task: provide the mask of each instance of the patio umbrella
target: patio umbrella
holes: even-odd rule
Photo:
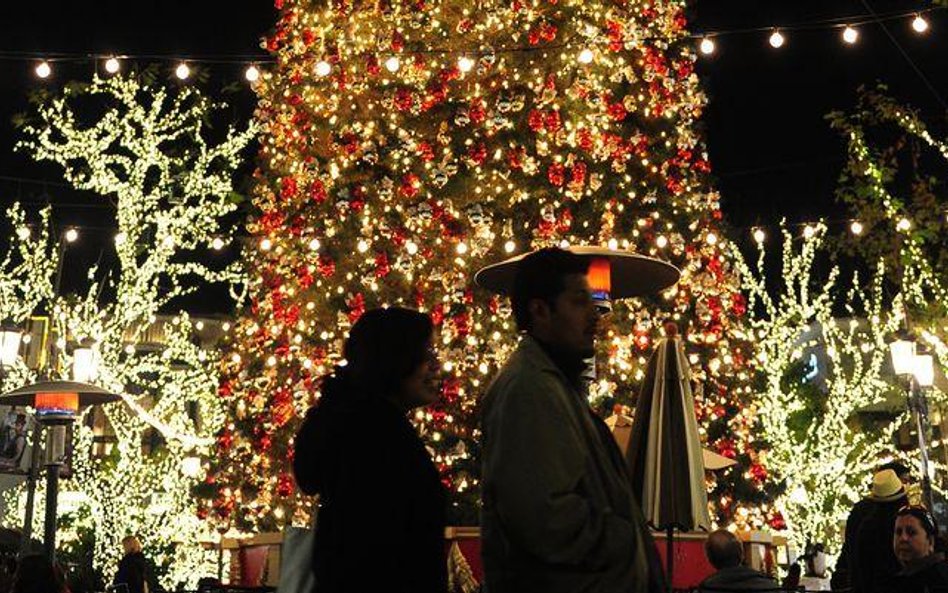
[[[681,340],[677,335],[677,327],[670,323],[666,328],[667,337],[660,342],[648,363],[645,380],[637,402],[627,456],[634,491],[640,502],[646,519],[653,528],[666,531],[668,583],[670,588],[673,578],[673,537],[675,529],[689,531],[699,528],[710,531],[710,521],[704,475],[703,455],[698,433],[690,382],[690,371]]]

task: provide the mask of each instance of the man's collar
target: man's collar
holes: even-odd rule
[[[582,384],[582,372],[585,368],[581,361],[568,361],[565,356],[563,360],[557,360],[557,354],[554,348],[550,347],[531,335],[527,334],[522,338],[521,345],[528,357],[542,370],[547,370],[558,374],[561,379],[578,391],[583,391]],[[575,370],[574,377],[569,376],[575,369],[568,368],[572,364],[579,365]]]

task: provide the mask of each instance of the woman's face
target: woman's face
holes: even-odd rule
[[[401,387],[401,401],[406,407],[411,408],[429,405],[437,401],[440,395],[441,387],[441,364],[430,340],[426,347],[426,356],[420,365],[406,378]]]
[[[895,555],[900,562],[904,565],[910,562],[927,556],[933,553],[934,548],[933,541],[928,535],[917,517],[910,515],[902,515],[897,517],[895,525],[893,543]]]

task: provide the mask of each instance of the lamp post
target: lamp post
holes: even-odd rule
[[[890,343],[890,352],[895,373],[906,378],[908,382],[908,407],[915,421],[920,459],[920,467],[924,502],[929,509],[933,509],[933,495],[929,470],[929,462],[926,429],[928,425],[928,409],[925,391],[934,384],[934,362],[931,354],[917,354],[915,341],[900,339]]]
[[[45,464],[47,468],[47,477],[46,502],[44,524],[44,545],[46,554],[51,562],[55,562],[57,502],[60,470],[64,460],[66,443],[66,428],[76,419],[80,407],[91,405],[109,403],[121,399],[120,395],[114,394],[93,385],[72,381],[44,381],[19,388],[0,396],[0,405],[30,406],[34,408],[37,422],[47,428],[46,437]]]

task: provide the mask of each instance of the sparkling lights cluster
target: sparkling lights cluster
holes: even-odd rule
[[[214,268],[197,254],[215,237],[230,240],[231,229],[222,226],[222,219],[234,211],[232,178],[242,152],[254,136],[255,128],[224,131],[216,144],[206,140],[205,118],[217,107],[194,89],[184,88],[173,92],[139,83],[134,75],[100,79],[81,89],[70,88],[37,109],[38,123],[25,126],[18,148],[37,160],[61,165],[66,180],[76,189],[93,192],[116,203],[119,232],[114,242],[119,266],[113,270],[90,269],[88,293],[61,297],[52,293],[51,282],[61,253],[45,232],[19,234],[22,266],[10,273],[0,268],[0,291],[4,305],[19,301],[10,292],[28,287],[42,298],[20,298],[23,307],[10,316],[21,321],[38,303],[51,313],[52,326],[61,343],[92,341],[100,359],[97,384],[124,395],[124,402],[99,409],[105,419],[97,425],[88,416],[76,425],[72,480],[63,484],[63,513],[71,520],[62,537],[65,547],[74,544],[78,529],[95,531],[95,565],[112,572],[121,553],[120,539],[127,533],[140,533],[149,555],[165,573],[164,584],[169,587],[213,573],[215,557],[199,544],[216,536],[201,519],[191,490],[200,484],[200,458],[215,444],[214,434],[225,422],[226,410],[217,394],[219,352],[201,346],[197,336],[203,326],[182,313],[164,322],[158,316],[175,305],[175,299],[214,282],[238,287],[244,277],[237,265]],[[76,115],[76,102],[100,101],[105,107],[99,119],[90,125]],[[114,432],[114,447],[105,457],[89,455],[103,426]],[[71,352],[58,348],[63,363],[50,369],[55,374],[71,367]],[[102,301],[102,286],[107,286],[115,299]],[[22,517],[22,509],[15,503],[7,511]],[[25,225],[21,214],[10,218],[17,227]],[[160,349],[153,342],[156,330],[163,335]],[[8,388],[23,377],[6,377]]]
[[[429,311],[436,323],[445,379],[441,401],[416,417],[454,502],[451,522],[478,521],[477,400],[517,339],[507,303],[472,286],[472,274],[482,265],[545,245],[607,245],[667,259],[684,270],[681,284],[656,298],[619,303],[603,331],[593,399],[605,409],[633,403],[647,358],[667,321],[675,321],[686,336],[700,390],[699,414],[708,445],[741,463],[710,486],[717,518],[744,526],[781,525],[782,519],[765,512],[772,486],[753,434],[754,412],[748,405],[752,347],[740,327],[746,310],[719,225],[718,195],[708,188],[710,165],[694,126],[706,102],[694,73],[696,56],[681,2],[485,2],[475,11],[464,2],[421,0],[383,4],[315,5],[297,0],[284,0],[275,32],[264,42],[276,61],[257,81],[262,134],[251,230],[257,249],[249,256],[251,307],[234,332],[233,351],[223,358],[225,378],[221,391],[231,409],[231,420],[218,436],[219,460],[210,464],[208,510],[221,529],[272,530],[291,522],[306,523],[310,502],[297,494],[290,468],[293,435],[304,412],[318,399],[320,378],[334,367],[348,327],[369,307],[401,304]]]

